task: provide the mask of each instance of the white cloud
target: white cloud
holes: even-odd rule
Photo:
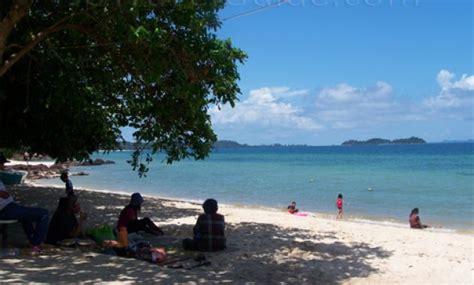
[[[322,107],[328,105],[346,105],[347,103],[351,103],[371,105],[373,102],[377,102],[384,101],[389,98],[392,92],[392,88],[389,84],[385,82],[380,81],[376,82],[375,86],[367,88],[359,88],[353,87],[347,84],[343,83],[333,88],[324,88],[320,91],[317,102],[317,105]]]
[[[437,80],[440,86],[441,90],[437,96],[429,97],[423,101],[423,106],[433,113],[443,113],[452,117],[457,117],[465,119],[470,119],[473,117],[474,107],[474,75],[469,75],[463,74],[459,80],[455,81],[455,75],[447,70],[441,70],[437,76]]]
[[[376,82],[374,86],[368,87],[356,87],[343,83],[334,87],[321,89],[316,100],[316,117],[327,127],[337,129],[341,128],[350,129],[360,127],[368,127],[375,124],[383,124],[391,122],[409,122],[444,118],[468,120],[474,119],[474,75],[463,75],[456,81],[456,75],[446,70],[441,70],[436,78],[441,90],[438,95],[413,102],[403,101],[394,96],[392,85],[382,81]]]
[[[474,75],[463,75],[457,78],[454,74],[446,70],[441,70],[438,74],[436,79],[440,87],[438,94],[432,97],[418,98],[411,98],[397,96],[389,83],[382,81],[375,82],[372,86],[357,87],[343,82],[335,86],[322,88],[318,92],[311,94],[306,90],[294,90],[287,87],[264,87],[250,91],[247,98],[236,104],[235,108],[226,105],[220,110],[216,107],[209,110],[214,127],[218,129],[220,134],[224,134],[229,138],[245,138],[250,141],[265,142],[278,142],[293,141],[304,142],[315,138],[320,139],[328,134],[336,135],[347,134],[368,134],[372,132],[384,134],[399,133],[417,128],[424,129],[428,126],[436,125],[440,122],[456,122],[474,119]]]
[[[283,102],[283,99],[289,97],[303,95],[307,94],[307,90],[292,90],[286,87],[279,87],[275,88],[265,87],[250,91],[248,98],[241,102],[236,104],[235,109],[225,105],[220,111],[216,106],[209,110],[213,124],[247,124],[256,127],[289,128],[294,128],[302,130],[317,130],[322,128],[310,118],[302,115],[303,109],[296,107],[290,103]]]
[[[261,87],[263,88],[255,89],[250,91],[250,97],[253,93],[257,96],[260,94],[271,94],[272,97],[277,98],[290,98],[288,97],[307,95],[309,90],[305,89],[291,90],[291,88],[287,87]]]
[[[443,89],[450,85],[450,82],[454,76],[455,75],[446,70],[442,70],[438,73],[437,78],[437,80],[439,84]]]
[[[351,86],[345,83],[340,84],[334,87],[321,89],[316,100],[316,117],[323,122],[330,128],[338,129],[343,128],[353,128],[359,126],[397,118],[400,119],[403,115],[400,104],[395,101],[393,97],[393,89],[391,85],[383,81],[379,81],[373,86],[360,88]]]
[[[438,74],[437,76],[437,80],[443,91],[446,90],[455,89],[468,90],[473,91],[474,89],[474,75],[469,76],[466,74],[462,75],[460,80],[453,82],[451,81],[455,78],[455,74],[452,73],[447,70],[441,70]]]

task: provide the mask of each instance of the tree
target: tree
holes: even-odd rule
[[[134,135],[137,142],[152,146],[152,153],[164,152],[168,163],[188,157],[202,159],[208,154],[216,140],[207,111],[210,105],[234,104],[240,91],[237,84],[239,77],[237,65],[245,60],[246,55],[228,40],[220,40],[214,32],[220,27],[217,13],[224,5],[224,0],[208,1],[66,1],[2,0],[0,4],[0,110],[0,147],[26,147],[35,152],[44,152],[60,160],[75,158],[82,159],[98,149],[110,150],[115,148],[120,137],[120,128],[127,126],[137,129]],[[140,163],[142,149],[138,148],[133,156],[132,166],[142,174],[147,167]]]

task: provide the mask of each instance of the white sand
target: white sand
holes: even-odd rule
[[[277,283],[298,284],[474,284],[473,253],[473,235],[422,230],[327,219],[318,217],[298,217],[279,210],[249,209],[220,204],[219,212],[225,216],[227,225],[226,231],[229,249],[222,252],[205,254],[211,265],[192,269],[172,269],[140,261],[75,250],[47,250],[46,254],[38,257],[22,256],[18,258],[0,260],[0,280],[6,282],[106,282],[185,283],[240,283],[273,284]],[[179,239],[190,237],[197,215],[202,211],[199,204],[154,198],[146,198],[142,215],[151,217],[169,236],[178,237],[177,251],[171,251],[170,258],[186,255],[194,256],[196,253],[186,253],[179,249]],[[82,191],[79,195],[82,207],[90,214],[89,225],[107,222],[114,225],[120,210],[128,201],[128,196],[88,191]],[[15,187],[10,190],[21,203],[46,206],[51,210],[64,190],[47,187]],[[18,226],[12,229],[14,238],[10,243],[21,247],[22,229]],[[196,263],[192,261],[180,262],[186,267]]]

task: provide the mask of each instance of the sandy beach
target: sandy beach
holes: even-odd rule
[[[191,260],[173,263],[184,266],[180,270],[133,259],[122,258],[78,249],[46,248],[44,254],[37,256],[23,255],[13,258],[0,259],[0,282],[43,282],[47,283],[66,282],[137,282],[171,284],[175,283],[204,284],[214,283],[297,284],[472,284],[474,280],[473,249],[474,240],[472,235],[431,230],[416,230],[392,226],[328,219],[317,215],[305,217],[291,216],[282,209],[253,209],[220,204],[219,212],[225,216],[229,250],[213,253],[205,253],[207,260],[212,261],[210,265],[189,269],[195,261]],[[200,204],[146,196],[142,215],[151,217],[167,234],[164,238],[142,235],[154,244],[168,245],[170,260],[185,256],[193,257],[197,253],[181,251],[180,240],[191,236],[192,228],[198,215],[202,212]],[[90,215],[86,227],[107,223],[114,226],[120,211],[129,201],[129,195],[83,190],[78,190],[81,207]],[[47,208],[51,214],[64,190],[52,187],[24,186],[7,187],[19,203]],[[9,246],[26,247],[26,239],[19,223],[10,227]]]

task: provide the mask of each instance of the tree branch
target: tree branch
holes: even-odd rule
[[[0,61],[3,62],[3,56],[5,49],[8,37],[15,26],[28,12],[34,0],[13,0],[11,5],[10,10],[0,24]]]
[[[134,75],[134,78],[144,85],[148,85],[138,75],[137,77],[132,66],[119,55],[120,51],[111,48],[111,43],[99,35],[93,30],[89,29],[85,26],[78,24],[74,24],[70,23],[72,19],[80,14],[83,14],[97,24],[98,20],[90,15],[86,12],[80,12],[78,13],[73,13],[61,19],[51,26],[37,33],[30,42],[22,46],[16,45],[14,46],[20,48],[18,52],[11,54],[7,59],[3,59],[3,53],[5,50],[5,46],[0,46],[0,58],[1,62],[0,69],[0,78],[17,62],[48,36],[59,31],[66,30],[75,30],[90,37],[96,42],[98,47],[105,48],[119,65],[128,73]],[[14,0],[17,1],[28,1],[29,4],[28,9],[31,5],[32,0]],[[0,37],[1,35],[1,27],[0,29]],[[18,21],[22,18],[18,18]],[[26,10],[25,14],[28,10]]]
[[[11,54],[8,59],[4,60],[0,68],[0,78],[17,62],[26,54],[30,51],[39,43],[43,40],[49,35],[55,32],[66,29],[67,24],[62,26],[58,26],[51,28],[51,27],[41,32],[37,33],[34,37],[30,42],[23,46],[23,48],[16,53]]]
[[[33,36],[32,40],[26,44],[16,53],[11,54],[8,59],[3,60],[0,69],[0,78],[17,62],[26,54],[33,49],[36,45],[42,41],[51,34],[62,30],[71,29],[77,30],[81,32],[85,33],[85,29],[79,25],[65,23],[76,15],[74,13],[63,18],[57,22],[53,25],[42,31]]]
[[[28,11],[32,4],[32,0],[15,0],[15,2],[26,2],[30,4],[24,4],[24,7],[14,3],[12,9],[18,10],[22,7],[24,14],[10,12],[5,18],[0,26],[0,60],[2,65],[0,67],[0,78],[18,61],[27,53],[32,50],[35,46],[43,40],[49,35],[56,32],[70,28],[73,28],[77,25],[73,25],[66,23],[77,15],[73,13],[59,20],[53,25],[42,31],[37,33],[30,42],[23,46],[16,44],[12,44],[6,47],[6,42],[8,35],[4,36],[5,32],[9,34],[15,25]],[[4,59],[3,56],[6,49],[13,46],[22,48],[18,52],[10,55],[8,59]],[[7,20],[12,13],[10,20]]]

